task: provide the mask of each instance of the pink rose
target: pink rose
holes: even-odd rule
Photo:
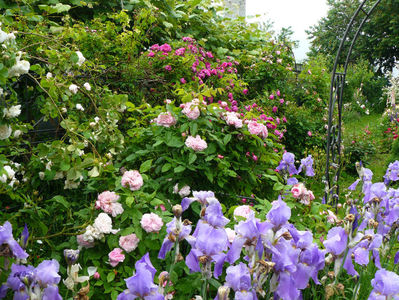
[[[224,117],[226,121],[227,124],[230,125],[234,126],[236,128],[242,128],[243,124],[242,118],[241,120],[237,115],[237,113],[233,112],[227,112]]]
[[[243,205],[241,206],[237,206],[239,207],[235,208],[234,213],[233,212],[234,217],[238,216],[242,217],[246,219],[255,213],[253,211],[248,205]]]
[[[160,113],[156,119],[154,120],[158,126],[170,127],[176,124],[176,120],[172,115],[170,112],[163,112],[165,113]]]
[[[298,199],[299,198],[303,195],[306,190],[305,186],[301,183],[297,183],[292,187],[291,192],[294,198]]]
[[[93,276],[95,280],[96,278],[96,280],[100,279],[100,274],[97,272],[95,272]]]
[[[169,65],[167,65],[164,67],[166,71],[171,71],[172,69],[173,68]]]
[[[186,80],[183,78],[181,78],[180,81],[183,85],[184,84],[186,83]]]
[[[202,151],[206,149],[207,148],[207,144],[205,140],[202,140],[200,136],[198,134],[195,138],[192,136],[187,137],[186,142],[185,140],[185,145],[195,151]]]
[[[77,241],[79,246],[86,248],[90,248],[94,247],[95,243],[94,242],[90,242],[83,239],[84,235],[82,233],[81,235],[77,235]]]
[[[140,240],[139,240],[135,234],[131,234],[126,236],[121,236],[119,239],[119,246],[125,250],[126,252],[130,252],[136,249]]]
[[[124,210],[122,206],[118,201],[119,197],[115,192],[105,191],[98,195],[98,199],[95,204],[96,209],[101,209],[108,214],[110,214],[114,217],[118,215],[123,213]]]
[[[122,252],[123,250],[119,248],[116,248],[113,250],[108,254],[109,258],[109,263],[110,263],[112,267],[116,267],[119,263],[124,261],[125,257],[125,256]]]
[[[166,43],[162,45],[159,47],[159,49],[160,51],[165,52],[170,52],[172,49],[170,45]]]
[[[186,102],[182,111],[183,115],[184,114],[190,119],[194,120],[198,118],[200,115],[200,111],[198,107],[199,102],[196,98],[192,101],[187,103]]]
[[[121,185],[126,188],[129,188],[133,191],[139,190],[142,186],[143,184],[143,180],[141,174],[136,170],[129,170],[131,171],[127,171],[123,174],[121,182]]]
[[[148,213],[143,215],[140,222],[143,229],[147,232],[159,232],[163,225],[163,221],[162,220],[157,214],[153,213]]]
[[[248,129],[251,134],[257,135],[263,138],[266,138],[268,135],[268,131],[266,126],[255,121],[249,121],[248,125]]]
[[[337,217],[332,211],[328,210],[327,222],[333,224],[337,222],[338,222],[338,218]]]

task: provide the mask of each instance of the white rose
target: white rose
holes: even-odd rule
[[[126,109],[127,108],[126,105],[120,105],[122,106],[118,108],[117,111],[121,113],[123,113]]]
[[[94,120],[97,124],[98,123],[100,119],[99,117],[95,117]]]
[[[24,60],[21,61],[17,60],[17,63],[8,70],[8,77],[11,78],[9,77],[19,76],[23,74],[27,74],[28,73],[30,68],[30,64],[28,61]]]
[[[21,130],[15,130],[13,135],[15,138],[19,138],[21,136],[22,132]]]
[[[46,75],[46,78],[49,79],[53,77],[53,74],[50,72],[49,71]]]
[[[184,186],[183,188],[181,188],[179,192],[178,192],[181,197],[185,197],[189,195],[190,195],[191,191],[190,192],[190,187],[188,185]]]
[[[4,140],[9,138],[12,132],[11,126],[10,128],[9,126],[5,124],[0,126],[0,140]]]
[[[78,85],[72,84],[69,86],[69,90],[74,94],[76,94],[78,92],[78,88],[80,87],[76,86]]]
[[[8,118],[13,118],[19,116],[21,112],[21,105],[14,105],[16,106],[11,106],[9,109],[5,108],[4,108],[3,112],[5,117]]]
[[[85,83],[83,84],[85,85],[83,85],[86,90],[89,91],[91,90],[91,87],[89,83],[87,82]]]
[[[13,179],[15,175],[15,171],[9,166],[7,165],[2,168],[7,172],[7,176],[9,179]]]
[[[82,53],[80,51],[76,51],[77,57],[78,55],[78,60],[77,65],[81,66],[85,61],[86,60]]]
[[[99,231],[101,233],[107,234],[112,233],[114,234],[118,232],[120,230],[116,230],[112,229],[112,220],[110,216],[107,215],[109,214],[104,213],[100,213],[96,219],[95,220],[94,225],[93,227]]]
[[[0,43],[2,43],[7,40],[8,36],[8,34],[0,29]]]
[[[84,111],[84,109],[82,105],[80,104],[76,104],[76,108],[77,110]]]
[[[68,110],[64,107],[62,107],[61,110],[61,112],[65,114],[67,111]]]

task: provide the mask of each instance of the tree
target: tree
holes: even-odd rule
[[[396,58],[399,57],[399,0],[383,0],[377,7],[369,19],[363,26],[350,58],[350,62],[355,62],[360,59],[366,59],[373,66],[378,74],[382,74],[386,71],[391,71],[395,65]],[[346,28],[352,16],[362,1],[358,0],[327,0],[330,7],[328,13],[327,17],[321,19],[317,25],[311,27],[307,32],[311,41],[311,47],[310,56],[314,56],[321,52],[330,58],[330,62],[333,62]],[[342,58],[341,56],[338,62],[343,63],[351,41],[355,34],[358,27],[365,16],[364,12],[360,12],[354,22],[352,29],[349,33]],[[364,11],[368,11],[376,1],[368,1],[364,7]]]

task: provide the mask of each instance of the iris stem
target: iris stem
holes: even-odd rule
[[[336,275],[334,284],[335,286],[338,282],[339,277],[341,273],[346,260],[347,256],[349,252],[349,248],[347,248],[344,255],[342,263],[337,274]]]
[[[170,266],[168,274],[169,274],[169,278],[167,279],[164,291],[164,296],[165,294],[166,296],[169,285],[169,282],[171,282],[171,280],[170,278],[174,268],[174,266],[177,262],[179,254],[179,242],[177,238],[176,240],[173,255],[172,254],[173,261],[171,265]]]
[[[206,294],[207,288],[207,279],[205,278],[203,278],[203,282],[201,294],[202,298],[202,300],[206,300],[207,298],[207,292]]]

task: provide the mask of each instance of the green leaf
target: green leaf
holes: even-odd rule
[[[128,207],[132,207],[130,206],[134,203],[135,199],[134,197],[127,197],[126,200],[126,204]]]
[[[164,164],[161,170],[162,173],[166,172],[171,169],[172,165],[169,163],[165,163],[167,164]]]
[[[284,185],[279,182],[276,182],[273,187],[273,190],[278,191],[283,189],[284,187]]]
[[[66,201],[64,197],[59,195],[56,196],[55,196],[51,199],[50,200],[50,201],[54,201],[61,204],[66,208],[69,208],[70,206],[70,202]]]
[[[168,22],[164,21],[163,24],[166,28],[172,28],[173,26],[174,25]]]
[[[179,166],[175,168],[174,167],[174,172],[177,173],[179,173],[185,170],[186,168],[187,167],[181,165]]]
[[[231,140],[232,136],[233,135],[229,134],[227,135],[223,138],[223,142],[225,146],[230,140]]]
[[[142,163],[140,167],[140,172],[143,173],[147,172],[151,167],[152,163],[152,159],[148,160]]]
[[[196,154],[191,152],[189,155],[189,164],[190,164],[194,163],[197,158],[197,155]]]
[[[176,136],[172,136],[171,139],[167,140],[166,143],[168,146],[173,147],[181,147],[185,144],[184,143],[181,138]]]
[[[109,273],[108,272],[107,278],[107,282],[109,282],[113,281],[115,277],[115,273],[113,271]]]

